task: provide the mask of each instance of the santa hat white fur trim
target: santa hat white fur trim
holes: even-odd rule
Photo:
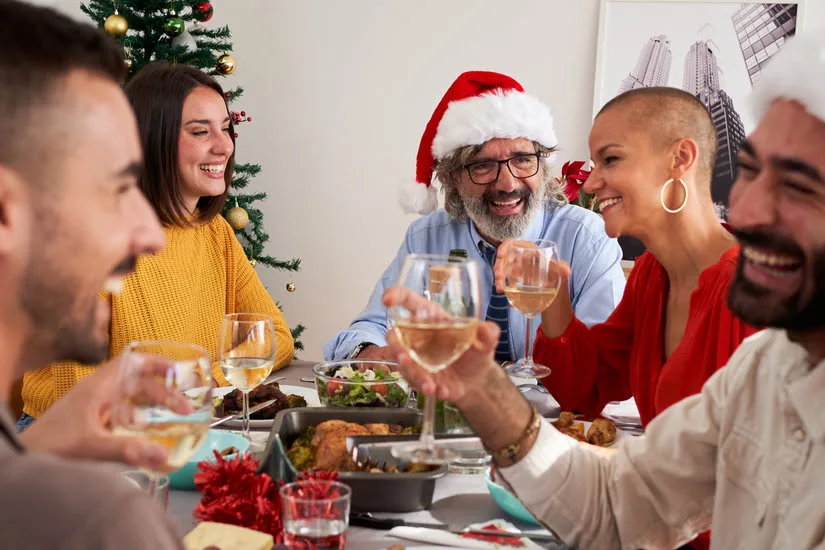
[[[774,100],[781,98],[797,101],[804,106],[809,113],[825,122],[825,37],[812,35],[798,35],[787,42],[768,64],[754,87],[751,99],[751,105],[755,116],[760,120],[765,114]]]
[[[438,206],[437,190],[431,185],[426,185],[412,181],[402,184],[399,189],[399,204],[404,213],[410,214],[415,213],[422,215],[426,215],[434,212]]]
[[[524,92],[512,91],[496,91],[450,103],[439,124],[432,145],[433,156],[438,159],[450,154],[458,148],[470,145],[480,145],[494,138],[514,139],[523,138],[535,141],[548,148],[555,147],[558,142],[553,127],[553,118],[548,107],[534,97]]]

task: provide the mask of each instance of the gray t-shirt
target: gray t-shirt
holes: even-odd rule
[[[66,460],[52,455],[25,451],[17,436],[6,407],[0,402],[0,550],[43,549],[82,550],[122,549],[180,550],[184,547],[179,536],[161,508],[103,464],[85,461]]]

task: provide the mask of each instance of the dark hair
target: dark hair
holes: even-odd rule
[[[53,115],[44,111],[44,106],[54,106],[56,111],[61,108],[62,81],[74,70],[84,70],[121,84],[126,74],[122,48],[116,41],[92,25],[77,22],[51,8],[40,7],[14,0],[0,0],[0,163],[12,167],[33,182],[53,181],[43,176],[43,171],[56,151],[52,134],[43,130],[42,125],[26,122]]]
[[[225,93],[215,79],[195,67],[183,64],[171,65],[165,62],[157,62],[145,66],[130,80],[125,89],[136,115],[144,157],[144,163],[139,183],[142,190],[154,208],[163,226],[187,227],[191,225],[181,192],[181,179],[178,167],[178,142],[181,129],[183,105],[186,99],[195,88],[204,87],[213,89],[223,98]],[[195,220],[200,223],[208,222],[221,213],[226,202],[232,180],[235,155],[234,150],[227,163],[224,176],[226,187],[222,195],[211,197],[201,197],[198,202]],[[234,145],[234,129],[231,119],[229,132]]]

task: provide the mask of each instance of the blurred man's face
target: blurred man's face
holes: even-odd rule
[[[785,100],[776,100],[754,132],[740,149],[738,178],[731,191],[729,221],[742,246],[738,272],[729,292],[729,305],[732,311],[750,324],[803,331],[825,328],[825,154],[825,122],[808,113],[799,103]]]
[[[55,360],[75,360],[88,363],[101,361],[107,357],[110,314],[110,306],[98,296],[102,290],[117,290],[121,277],[132,271],[138,254],[158,252],[164,244],[164,236],[154,211],[137,185],[142,155],[134,116],[125,95],[116,83],[83,71],[75,71],[67,76],[54,120],[50,120],[50,134],[43,146],[49,181],[34,183],[33,189],[43,189],[33,200],[33,217],[38,222],[32,228],[29,258],[22,283],[21,304],[34,329],[29,345],[42,349]]]

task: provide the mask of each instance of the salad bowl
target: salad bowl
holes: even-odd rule
[[[316,390],[323,406],[346,407],[406,408],[410,393],[410,386],[396,370],[396,363],[384,361],[355,359],[322,363],[313,366]]]

